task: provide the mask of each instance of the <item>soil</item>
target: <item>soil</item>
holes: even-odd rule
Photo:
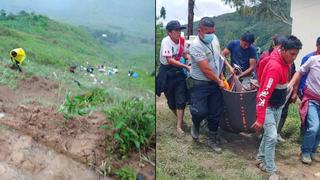
[[[33,77],[18,80],[17,88],[13,90],[5,86],[0,85],[0,111],[3,117],[0,120],[1,127],[0,136],[0,179],[96,179],[103,179],[95,170],[93,167],[98,167],[105,161],[114,155],[108,153],[111,147],[115,146],[111,142],[105,138],[112,138],[112,133],[98,127],[108,123],[104,114],[96,112],[83,117],[75,117],[67,120],[57,111],[58,107],[63,101],[64,96],[60,95],[61,90],[58,84],[48,79],[32,76]],[[120,167],[127,165],[134,169],[144,176],[144,179],[154,179],[154,167],[145,161],[141,162],[137,153],[132,152],[127,159],[120,162],[113,160],[111,163],[116,167]],[[152,155],[153,151],[149,151],[147,155]]]

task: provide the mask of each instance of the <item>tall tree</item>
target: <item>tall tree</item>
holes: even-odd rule
[[[187,35],[189,39],[189,36],[193,34],[193,28],[194,12],[195,0],[188,0],[188,28]]]
[[[274,18],[286,24],[291,25],[292,21],[290,15],[290,11],[291,1],[289,0],[222,0],[226,3],[224,4],[228,4],[232,7],[236,7],[237,10],[242,14],[246,15],[250,14],[254,14],[258,16],[256,17],[263,18]]]

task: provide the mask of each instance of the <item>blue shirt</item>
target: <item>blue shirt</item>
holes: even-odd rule
[[[231,55],[231,64],[233,67],[235,63],[236,64],[241,67],[242,71],[244,71],[248,69],[250,65],[249,60],[250,59],[256,59],[257,54],[256,53],[256,48],[252,45],[250,45],[247,49],[243,49],[240,45],[240,40],[233,40],[228,44],[227,49],[230,51]]]
[[[301,78],[298,89],[298,94],[301,99],[302,99],[303,93],[303,89],[305,85],[308,74],[306,74],[308,73],[304,74]],[[312,52],[303,57],[302,62],[301,60],[301,65],[299,66],[301,66],[312,56],[316,55],[316,51],[315,51],[313,52]]]

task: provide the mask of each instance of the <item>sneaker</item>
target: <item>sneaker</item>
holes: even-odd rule
[[[284,143],[286,140],[282,138],[280,134],[279,133],[277,138],[278,142]]]
[[[217,132],[208,132],[208,146],[213,150],[216,152],[220,153],[222,150],[218,145],[217,140]]]
[[[301,159],[302,163],[307,164],[311,164],[312,163],[312,159],[311,159],[310,155],[305,155],[301,154]]]
[[[199,137],[200,133],[199,131],[200,125],[198,124],[193,123],[191,129],[191,135],[193,139],[193,140],[198,141],[199,141]]]
[[[268,179],[271,180],[278,180],[279,178],[279,177],[276,173],[272,173],[274,174],[270,175]]]
[[[311,156],[312,161],[319,162],[320,162],[320,158],[318,154],[316,153],[312,153]]]

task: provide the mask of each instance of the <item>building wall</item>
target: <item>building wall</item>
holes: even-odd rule
[[[301,41],[303,45],[303,46],[295,62],[299,66],[301,62],[302,57],[312,51],[316,51],[316,40],[320,35],[320,22],[319,18],[320,8],[320,0],[292,0],[291,3],[291,17],[293,18],[292,25],[292,34],[298,37]]]

